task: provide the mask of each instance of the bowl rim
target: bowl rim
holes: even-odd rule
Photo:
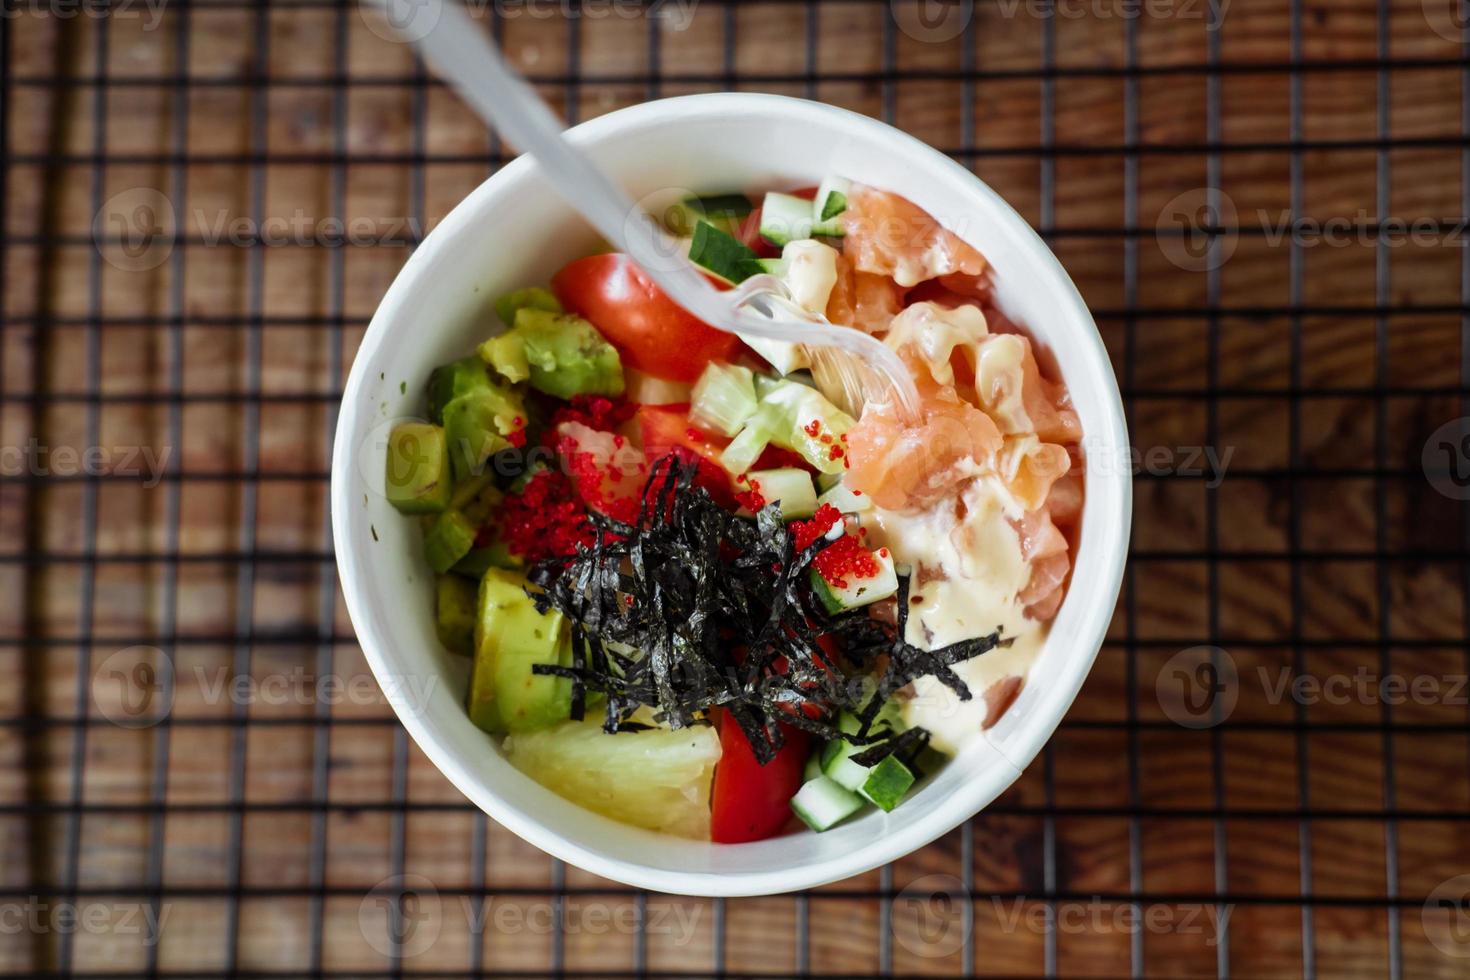
[[[1089,489],[1097,479],[1111,482],[1117,509],[1101,530],[1102,578],[1089,584],[1090,599],[1076,630],[1082,646],[1064,674],[1049,678],[1044,696],[1027,717],[1041,719],[1023,726],[998,754],[1013,771],[997,789],[993,779],[978,779],[955,790],[909,822],[842,856],[773,871],[747,872],[669,871],[599,852],[550,829],[503,798],[491,784],[460,761],[410,705],[392,701],[399,720],[428,758],[469,800],[516,835],[553,856],[608,879],[661,892],[709,897],[734,897],[780,893],[818,886],[882,866],[931,842],[972,817],[1011,785],[1049,740],[1086,679],[1102,645],[1121,586],[1131,519],[1132,480],[1127,467],[1088,467]],[[583,122],[567,132],[574,142],[596,141],[628,126],[709,113],[764,113],[790,120],[815,119],[868,137],[898,142],[969,181],[1011,225],[1007,230],[1026,253],[1025,264],[1056,287],[1052,300],[1080,344],[1104,411],[1099,442],[1127,452],[1128,436],[1121,396],[1107,351],[1088,308],[1065,269],[1037,233],[1000,195],[970,170],[916,138],[879,120],[823,103],[767,93],[699,93],[639,103]],[[403,316],[412,285],[427,276],[435,259],[471,221],[482,220],[487,198],[535,168],[533,160],[523,154],[483,181],[452,208],[403,264],[380,302],[362,338],[343,391],[333,446],[330,501],[335,554],[344,600],[365,658],[380,684],[393,676],[394,666],[366,610],[369,598],[359,577],[350,522],[357,444],[351,436],[368,410],[361,396],[372,355]]]

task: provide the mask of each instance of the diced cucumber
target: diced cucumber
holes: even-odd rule
[[[558,300],[549,290],[542,287],[533,286],[519,289],[498,298],[494,303],[497,314],[507,327],[513,326],[517,312],[524,307],[556,313],[563,313],[563,308]]]
[[[820,747],[809,755],[804,768],[803,781],[809,781],[823,775],[821,759],[822,753]]]
[[[821,222],[834,218],[847,208],[847,199],[852,183],[844,178],[829,174],[819,186],[813,201],[813,215],[816,221]]]
[[[770,392],[786,382],[782,377],[764,374],[755,374],[754,381],[757,400],[762,399]]]
[[[854,793],[859,792],[866,783],[874,767],[865,767],[853,761],[852,757],[868,750],[869,745],[855,745],[843,738],[827,743],[822,754],[822,766],[824,774],[844,788]],[[879,735],[889,732],[898,733],[904,729],[900,710],[894,701],[885,702],[870,727],[870,734]],[[839,730],[850,735],[856,735],[860,726],[859,719],[852,712],[843,711],[839,717]]]
[[[402,514],[441,513],[449,504],[452,494],[451,466],[445,431],[439,427],[424,423],[402,423],[390,432],[385,461],[385,494],[389,502]]]
[[[731,437],[737,435],[756,410],[757,404],[752,372],[744,366],[711,362],[705,369],[694,386],[691,397],[690,418],[697,426]]]
[[[884,548],[871,553],[879,571],[874,575],[862,578],[846,573],[843,586],[835,585],[823,578],[816,568],[810,569],[810,580],[814,592],[828,612],[835,614],[862,606],[891,597],[897,592],[898,584],[891,552]]]
[[[699,840],[708,840],[710,827],[710,792],[713,772],[721,754],[719,736],[712,727],[700,725],[673,730],[661,727],[609,735],[601,730],[601,719],[590,712],[584,721],[570,721],[542,731],[512,735],[505,740],[505,753],[512,765],[562,797],[605,816],[643,828]]]
[[[845,469],[845,451],[840,438],[856,424],[854,420],[815,389],[792,381],[777,386],[761,397],[762,408],[771,407],[780,413],[782,421],[775,429],[771,441],[798,454],[810,465],[821,472],[840,473]]]
[[[790,241],[811,238],[815,235],[830,236],[840,236],[844,233],[836,220],[820,222],[814,220],[812,202],[792,195],[771,192],[766,194],[762,205],[760,234],[774,245],[783,246]]]
[[[429,415],[431,420],[440,424],[444,424],[444,409],[454,400],[464,395],[491,387],[491,381],[484,362],[479,357],[469,356],[440,366],[431,372],[428,384]]]
[[[473,653],[473,633],[475,624],[477,589],[473,582],[455,575],[440,575],[436,580],[436,631],[441,643],[452,652],[467,655]]]
[[[899,760],[890,755],[884,758],[869,770],[866,780],[858,790],[860,795],[886,812],[891,811],[895,808],[915,782],[915,775]]]
[[[847,487],[840,479],[819,496],[818,505],[828,504],[845,514],[855,514],[870,510],[872,506],[871,500],[867,495]]]
[[[737,283],[762,272],[757,255],[748,247],[731,235],[704,220],[696,222],[690,244],[689,257],[691,261],[732,283]]]
[[[665,212],[665,227],[676,237],[687,238],[692,235],[698,222],[705,221],[732,235],[737,234],[744,219],[750,214],[752,207],[750,200],[743,194],[730,193],[711,195],[693,195],[685,198]]]
[[[758,492],[767,503],[779,502],[783,519],[790,520],[813,516],[817,507],[817,500],[810,474],[799,468],[790,467],[769,470],[749,471],[746,475],[749,487]]]
[[[815,832],[825,831],[862,808],[863,800],[856,794],[846,789],[833,780],[823,775],[818,775],[804,783],[790,802],[791,810]]]
[[[442,574],[447,572],[473,548],[477,528],[461,513],[450,509],[439,516],[424,535],[424,551],[429,565],[436,572]]]
[[[816,483],[819,490],[824,493],[841,483],[844,475],[843,473],[827,473],[823,472],[817,474]]]
[[[719,463],[731,474],[737,476],[744,474],[753,466],[770,443],[774,431],[781,423],[780,412],[759,406],[739,434],[722,450]]]
[[[764,273],[780,277],[784,277],[787,271],[787,261],[782,257],[776,257],[772,258],[759,258],[756,260]]]

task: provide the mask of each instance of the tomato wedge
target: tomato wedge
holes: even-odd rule
[[[714,772],[711,806],[711,840],[720,843],[740,843],[764,839],[775,835],[783,829],[791,817],[790,801],[800,787],[809,748],[809,739],[806,732],[784,725],[780,726],[786,743],[764,767],[757,762],[744,733],[724,709],[717,709],[713,714],[720,733],[722,754]]]
[[[567,309],[589,320],[618,349],[627,367],[671,381],[694,382],[710,361],[731,359],[742,344],[739,338],[704,324],[668,298],[626,254],[606,253],[575,260],[561,269],[551,280],[552,291]]]
[[[735,499],[730,477],[719,463],[719,456],[727,440],[694,427],[689,420],[687,404],[657,406],[643,405],[638,407],[635,418],[638,425],[645,457],[651,463],[671,453],[676,453],[682,460],[698,464],[694,484],[704,487],[722,506],[734,507]]]

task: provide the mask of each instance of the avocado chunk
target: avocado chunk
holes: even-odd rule
[[[436,581],[436,630],[441,643],[453,653],[469,655],[473,652],[473,635],[476,618],[477,590],[475,584],[464,578],[452,575],[439,575]]]
[[[390,434],[386,455],[385,474],[385,494],[390,503],[404,514],[429,514],[442,512],[449,504],[452,488],[446,431],[435,425],[411,422],[397,425]]]
[[[549,727],[570,718],[571,688],[568,678],[531,673],[533,663],[570,665],[571,650],[568,625],[559,611],[538,612],[524,588],[526,578],[518,572],[493,568],[486,571],[480,583],[477,616],[474,633],[475,656],[471,686],[470,714],[477,725],[490,731],[518,733]]]
[[[507,327],[513,326],[518,312],[524,308],[528,308],[547,311],[556,314],[563,313],[563,307],[551,291],[543,287],[526,287],[512,292],[498,298],[494,304],[497,314]]]
[[[480,356],[510,382],[525,380],[535,389],[563,400],[581,394],[617,396],[624,392],[624,378],[618,353],[590,322],[578,316],[523,306],[516,314],[514,329],[480,344]]]
[[[525,426],[526,410],[521,397],[509,388],[490,383],[487,378],[485,387],[470,391],[455,398],[446,405],[443,411],[445,434],[448,440],[450,460],[455,478],[460,481],[484,475],[487,463],[494,454],[512,445],[507,437]]]
[[[451,572],[473,579],[479,579],[488,569],[495,568],[514,570],[524,567],[524,560],[510,551],[507,542],[497,540],[487,546],[474,548],[454,565]]]
[[[444,424],[444,412],[449,403],[463,395],[490,388],[492,383],[483,361],[473,355],[440,366],[431,372],[428,384],[429,416],[433,422]]]
[[[460,511],[448,510],[440,515],[427,530],[424,536],[424,547],[426,559],[435,572],[441,574],[446,573],[475,547],[476,528]]]

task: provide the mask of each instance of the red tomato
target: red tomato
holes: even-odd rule
[[[739,338],[704,324],[671,300],[623,253],[606,253],[575,260],[564,267],[551,279],[552,291],[567,309],[590,320],[619,350],[626,366],[672,381],[694,382],[711,360],[729,360],[741,344]]]
[[[634,416],[638,424],[645,456],[650,463],[673,452],[688,462],[696,462],[698,467],[694,483],[707,489],[721,506],[734,507],[735,501],[729,476],[719,463],[719,454],[729,440],[694,427],[688,418],[688,405],[678,404],[658,406],[641,405]]]
[[[768,838],[780,832],[791,817],[789,802],[801,785],[810,741],[804,731],[781,725],[785,743],[772,761],[763,767],[757,762],[744,733],[722,708],[714,713],[721,740],[722,754],[714,772],[711,806],[711,840],[720,843],[740,843]]]

